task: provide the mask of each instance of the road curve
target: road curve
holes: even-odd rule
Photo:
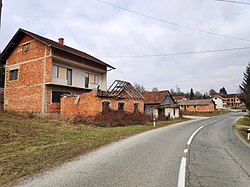
[[[23,182],[20,186],[61,186],[89,186],[93,187],[118,186],[175,186],[179,185],[180,171],[180,164],[184,157],[186,159],[183,183],[187,186],[217,186],[217,184],[231,186],[250,184],[250,178],[248,173],[250,162],[249,149],[236,138],[232,131],[233,120],[237,117],[234,113],[229,115],[216,117],[207,119],[184,122],[140,134],[110,145],[98,150],[78,158],[74,161],[70,162],[52,170]],[[217,172],[220,180],[210,177]],[[225,175],[229,176],[231,180],[226,179],[224,182],[222,178]],[[199,128],[201,128],[194,136],[193,133]],[[222,164],[226,165],[225,169],[221,169]],[[227,132],[225,138],[220,137]],[[189,140],[193,134],[192,141]],[[213,169],[219,166],[218,170]],[[187,145],[188,141],[190,141],[190,145]],[[188,149],[188,153],[183,151]],[[234,169],[229,169],[232,165]]]

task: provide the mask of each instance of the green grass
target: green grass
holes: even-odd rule
[[[213,112],[184,112],[183,115],[197,116],[208,117],[216,116],[226,114],[230,112],[231,111],[223,110],[217,110]]]
[[[250,140],[247,140],[246,136],[247,138],[247,135],[246,130],[250,128],[250,112],[247,116],[246,114],[243,118],[241,118],[237,121],[236,128],[238,134],[243,138],[250,144]]]
[[[135,134],[154,129],[152,124],[121,127],[105,128],[91,126],[70,124],[63,121],[53,120],[49,120],[38,118],[30,118],[20,115],[5,113],[0,113],[0,143],[1,147],[0,152],[0,186],[4,186],[11,181],[14,182],[21,177],[30,175],[50,168],[70,160],[75,157],[115,141],[120,140]],[[183,118],[167,121],[161,121],[156,123],[156,128],[187,120]]]

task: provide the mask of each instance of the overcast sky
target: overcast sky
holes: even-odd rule
[[[106,0],[104,1],[125,9],[118,8],[97,0],[44,0],[40,1],[30,0],[3,0],[2,23],[0,34],[0,50],[2,51],[18,29],[22,28],[57,41],[58,37],[64,37],[66,45],[73,47],[88,53],[117,68],[108,73],[108,84],[118,79],[140,84],[150,91],[155,87],[161,90],[179,87],[182,91],[187,92],[192,88],[203,93],[207,92],[212,88],[218,91],[222,86],[230,93],[238,92],[238,85],[242,82],[243,74],[250,59],[250,50],[236,50],[232,51],[196,54],[164,56],[159,54],[170,54],[233,48],[250,47],[250,5],[229,3],[211,0],[159,0],[155,1],[149,0]],[[169,23],[169,22],[205,31],[243,39],[243,40],[224,37],[181,27]],[[161,56],[146,56],[148,55],[159,55]]]

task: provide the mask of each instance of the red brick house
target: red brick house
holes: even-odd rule
[[[144,113],[144,99],[142,95],[134,89],[132,85],[128,82],[116,80],[110,87],[107,91],[102,91],[98,90],[87,93],[77,96],[65,96],[61,98],[61,108],[60,113],[62,117],[67,119],[71,119],[78,116],[88,117],[92,117],[103,111],[108,109],[121,111],[122,112],[137,112]]]
[[[197,100],[190,100],[180,101],[180,103],[179,103],[181,111],[188,112],[211,112],[215,111],[215,104],[213,100],[211,99],[201,99]]]
[[[43,113],[41,114],[52,113],[56,113],[60,112],[60,99],[61,95],[66,94],[73,95],[87,93],[98,87],[100,90],[107,91],[107,71],[115,68],[108,64],[86,53],[64,45],[64,39],[60,37],[59,42],[56,42],[23,29],[19,29],[2,52],[0,56],[0,63],[5,65],[4,102],[4,109],[8,111],[26,112]]]
[[[178,118],[179,116],[179,107],[176,103],[171,94],[168,90],[163,90],[165,91],[146,92],[143,92],[142,95],[144,98],[144,108],[145,114],[147,114],[154,117],[163,119],[166,118],[170,117],[171,118]]]

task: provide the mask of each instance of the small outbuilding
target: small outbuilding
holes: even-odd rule
[[[215,104],[213,100],[211,99],[200,99],[198,100],[188,100],[182,101],[179,103],[181,111],[188,112],[213,112],[215,109]]]
[[[179,116],[179,107],[176,103],[171,94],[168,90],[164,90],[166,91],[145,92],[141,93],[144,98],[144,108],[145,114],[147,114],[156,118],[164,119],[173,118],[178,118]]]

